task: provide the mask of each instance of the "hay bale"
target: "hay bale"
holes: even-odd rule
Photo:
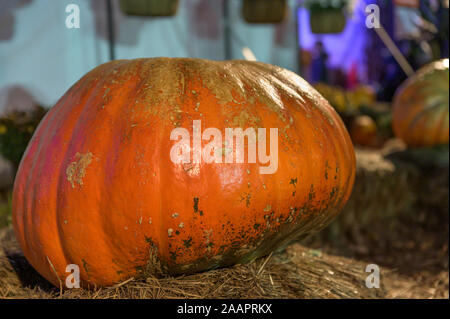
[[[351,197],[341,213],[327,228],[304,241],[306,245],[322,247],[336,253],[336,249],[346,256],[365,255],[372,247],[373,243],[377,242],[381,245],[390,245],[389,241],[393,238],[392,234],[404,228],[407,219],[414,220],[433,213],[433,219],[437,215],[445,217],[449,202],[449,188],[448,167],[443,166],[442,155],[433,157],[422,152],[418,160],[416,151],[407,150],[405,145],[399,139],[392,139],[386,143],[384,148],[380,150],[356,148],[356,175],[354,188]]]
[[[405,149],[395,150],[387,153],[385,157],[390,160],[397,163],[407,163],[416,167],[419,173],[419,181],[416,190],[416,194],[418,201],[420,207],[427,207],[433,210],[447,211],[449,204],[449,145],[445,145],[427,148]]]
[[[351,237],[356,243],[361,235],[361,233],[370,228],[373,223],[381,222],[385,223],[387,228],[391,227],[399,213],[413,210],[417,202],[417,182],[420,176],[418,170],[412,165],[405,163],[396,163],[385,158],[381,152],[372,150],[356,149],[357,165],[355,183],[352,195],[341,213],[319,236],[327,241],[336,243],[345,246],[343,242],[344,237]]]

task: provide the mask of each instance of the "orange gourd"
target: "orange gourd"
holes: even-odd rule
[[[350,135],[354,143],[359,145],[372,147],[377,145],[378,139],[377,130],[378,132],[377,126],[374,120],[370,116],[364,115],[360,115],[355,117],[351,124],[350,129]]]
[[[265,255],[298,237],[324,228],[340,211],[351,193],[355,174],[355,158],[352,144],[342,121],[327,101],[299,76],[287,70],[264,63],[240,61],[226,61],[222,62],[183,58],[154,58],[114,61],[98,66],[74,84],[48,113],[37,129],[21,162],[15,183],[13,197],[13,223],[16,236],[27,259],[36,270],[54,284],[65,283],[67,264],[79,265],[82,287],[107,286],[139,275],[186,274],[247,261]],[[184,128],[191,132],[194,120],[201,120],[202,128],[213,127],[223,132],[227,128],[278,128],[278,168],[274,174],[260,174],[261,163],[174,163],[169,156],[176,141],[169,139],[174,128]]]
[[[449,59],[444,59],[432,63],[420,69],[400,86],[395,95],[393,109],[393,130],[395,135],[406,143],[409,147],[426,147],[449,143]]]

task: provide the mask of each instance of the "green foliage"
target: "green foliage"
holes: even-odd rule
[[[12,162],[15,166],[17,168],[25,150],[36,128],[46,112],[45,108],[39,106],[32,112],[27,113],[17,111],[11,112],[0,118],[0,153],[3,157]]]
[[[0,228],[6,227],[7,226],[11,224],[11,220],[12,202],[12,192],[9,192],[5,195],[0,194]]]

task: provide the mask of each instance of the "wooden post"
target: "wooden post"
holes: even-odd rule
[[[225,59],[228,60],[232,59],[232,53],[231,32],[230,26],[229,7],[229,0],[222,0],[222,11],[224,23],[224,45]]]
[[[112,0],[106,0],[107,18],[107,25],[108,37],[109,53],[109,57],[110,61],[115,60],[115,50],[114,35],[113,14]]]

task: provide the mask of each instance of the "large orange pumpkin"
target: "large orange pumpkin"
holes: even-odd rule
[[[355,159],[352,144],[342,121],[325,99],[300,77],[290,71],[264,63],[240,61],[219,62],[185,58],[152,58],[109,62],[94,69],[77,82],[48,113],[36,131],[22,160],[15,182],[13,200],[13,222],[16,236],[28,261],[47,279],[57,285],[67,277],[66,267],[69,263],[79,265],[82,285],[86,287],[110,285],[128,278],[148,274],[185,274],[246,261],[262,256],[300,236],[322,229],[338,214],[351,193],[355,172]],[[212,163],[174,164],[169,157],[175,141],[169,140],[173,128],[185,128],[191,132],[194,120],[201,120],[202,128],[278,128],[278,170],[272,174],[260,174],[259,168],[266,165],[255,163]]]
[[[433,146],[443,144],[448,144],[449,140],[449,59],[444,59],[432,63],[422,68],[412,76],[398,89],[394,98],[393,115],[393,128],[394,134],[405,142],[408,146],[415,147],[422,147]]]

